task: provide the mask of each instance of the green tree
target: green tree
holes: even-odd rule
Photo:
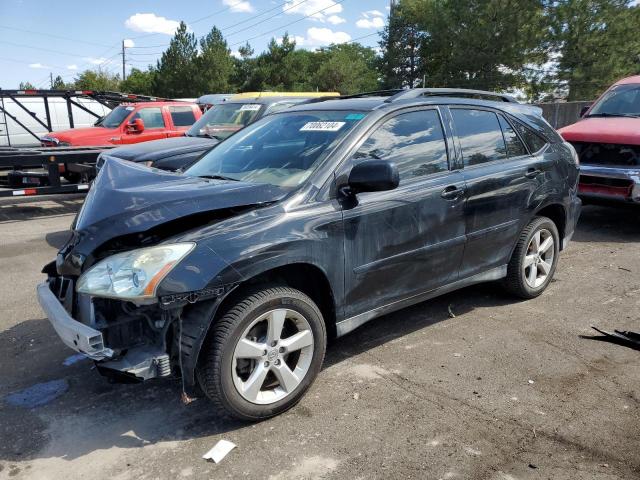
[[[32,90],[36,89],[35,86],[28,81],[24,81],[26,82],[20,82],[19,86],[19,90]]]
[[[122,92],[146,95],[154,95],[154,81],[156,73],[155,69],[151,66],[145,71],[136,68],[132,68],[126,80],[122,81],[120,85],[120,89]]]
[[[279,43],[273,38],[268,45],[267,51],[258,56],[254,64],[253,70],[247,83],[247,90],[264,90],[301,91],[311,88],[309,81],[309,70],[313,62],[314,53],[303,50],[295,50],[296,43],[286,32]]]
[[[548,31],[548,22],[545,12],[545,0],[521,0],[517,2],[510,0],[405,0],[400,4],[403,14],[415,21],[423,37],[420,48],[422,74],[428,86],[477,88],[491,90],[503,90],[526,85],[525,65],[541,65],[547,58],[547,52],[544,46],[544,38]]]
[[[235,65],[229,49],[228,45],[221,32],[218,28],[213,27],[207,36],[203,37],[200,41],[200,53],[195,60],[195,65],[197,70],[196,83],[197,93],[200,95],[208,93],[224,93],[229,91],[234,71]]]
[[[557,72],[551,72],[551,77],[565,86],[568,100],[592,100],[613,82],[623,77],[639,72],[640,38],[636,32],[640,23],[640,8],[631,0],[563,0],[554,4],[552,8],[552,36],[553,48],[558,53]]]
[[[185,23],[181,22],[167,49],[157,63],[156,73],[153,80],[153,89],[156,94],[161,96],[178,98],[195,96],[197,92],[195,81],[197,75],[195,61],[197,54],[197,41],[195,35],[189,32]]]
[[[233,71],[233,75],[231,81],[233,88],[239,91],[246,91],[249,85],[250,79],[256,63],[256,59],[252,58],[254,51],[248,42],[238,49],[239,58],[233,58],[235,66]]]
[[[53,81],[52,89],[57,90],[65,90],[69,88],[71,86],[68,86],[60,75],[57,75]]]
[[[72,87],[79,90],[113,91],[119,91],[120,79],[119,75],[111,73],[105,70],[99,68],[95,70],[85,70],[76,77]]]
[[[400,88],[407,87],[411,88],[421,84],[422,68],[422,60],[420,54],[420,50],[425,34],[420,30],[415,17],[400,4],[392,3],[388,20],[381,35],[380,47],[381,55],[378,61],[378,65],[381,75],[381,87],[386,88]]]
[[[320,91],[338,91],[342,94],[353,94],[359,92],[376,90],[378,83],[378,77],[375,67],[376,57],[374,49],[357,44],[344,44],[334,45],[321,49],[316,53],[318,65],[313,81]]]

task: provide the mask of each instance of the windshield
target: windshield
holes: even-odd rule
[[[187,136],[196,136],[216,138],[220,140],[224,139],[252,122],[257,116],[262,106],[261,104],[241,103],[226,103],[212,106],[187,132]]]
[[[623,84],[611,88],[591,110],[587,116],[640,116],[640,84]]]
[[[111,112],[97,122],[96,122],[95,126],[99,126],[107,128],[116,128],[120,126],[125,119],[136,107],[130,106],[123,106],[121,105],[112,110]]]
[[[342,137],[359,121],[365,117],[365,113],[341,111],[306,111],[276,114],[268,116],[253,124],[234,136],[218,144],[185,172],[186,175],[229,179],[255,183],[265,183],[285,187],[294,187],[304,182]]]

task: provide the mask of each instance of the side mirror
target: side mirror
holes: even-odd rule
[[[580,111],[580,114],[579,114],[581,118],[584,117],[584,116],[591,107],[592,106],[591,104],[589,105],[583,106]]]
[[[367,160],[354,166],[351,171],[348,178],[348,186],[352,194],[364,192],[386,191],[396,189],[399,184],[399,173],[396,165],[392,162],[384,160]]]
[[[127,127],[127,132],[130,133],[139,133],[143,132],[145,128],[144,121],[140,118],[136,118],[133,122],[128,124]]]

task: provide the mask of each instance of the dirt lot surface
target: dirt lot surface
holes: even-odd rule
[[[75,199],[14,205],[0,204],[0,283],[3,308],[0,317],[0,479],[174,479],[178,478],[339,479],[413,478],[428,479],[640,479],[640,350],[580,337],[592,335],[591,324],[607,329],[640,330],[640,210],[585,207],[575,239],[561,257],[556,279],[544,295],[528,302],[513,301],[494,285],[474,286],[376,320],[330,345],[326,364],[314,386],[297,407],[275,419],[252,425],[222,417],[203,399],[184,407],[176,380],[135,385],[110,385],[93,370],[91,362],[77,359],[58,339],[36,302],[34,288],[42,278],[40,267],[53,258],[80,203]],[[222,438],[238,446],[218,466],[200,457]]]

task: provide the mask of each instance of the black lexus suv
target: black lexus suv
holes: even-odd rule
[[[542,118],[538,110],[490,93],[459,90],[417,89],[358,95],[303,104],[263,118],[218,144],[182,175],[116,159],[106,160],[72,226],[72,236],[55,261],[43,268],[49,279],[38,287],[38,299],[58,334],[68,346],[95,360],[100,373],[129,381],[181,375],[185,396],[207,395],[218,406],[243,419],[258,420],[284,412],[301,398],[321,369],[328,338],[344,335],[374,318],[458,288],[485,281],[498,281],[518,298],[532,298],[541,294],[552,280],[560,252],[572,236],[581,206],[577,194],[578,166],[575,152]]]

